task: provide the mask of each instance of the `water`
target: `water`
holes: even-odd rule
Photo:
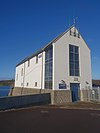
[[[5,96],[7,96],[10,90],[11,86],[0,86],[0,97]]]

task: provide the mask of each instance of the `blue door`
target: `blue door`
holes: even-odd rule
[[[70,83],[70,86],[72,98],[72,102],[78,101],[79,99],[78,95],[79,85],[78,83]]]

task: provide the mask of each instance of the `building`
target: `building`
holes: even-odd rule
[[[90,50],[83,39],[79,32],[75,27],[74,25],[67,30],[59,35],[44,47],[32,55],[28,57],[23,60],[16,66],[15,83],[15,87],[12,95],[38,94],[36,93],[51,93],[51,101],[53,104],[56,103],[63,103],[80,100],[83,101],[88,99],[87,95],[87,91],[88,91],[92,88],[91,71],[91,63]]]
[[[96,88],[100,87],[100,80],[92,80],[92,87],[98,87]]]

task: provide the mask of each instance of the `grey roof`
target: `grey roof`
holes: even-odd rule
[[[64,32],[63,32],[60,34],[50,42],[46,45],[31,55],[27,57],[26,58],[16,65],[16,67],[27,61],[37,55],[43,51],[45,51],[46,47],[47,48],[58,40],[72,28],[75,26],[73,25],[69,28]]]

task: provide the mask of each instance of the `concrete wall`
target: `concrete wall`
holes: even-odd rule
[[[70,90],[61,90],[63,91],[59,90],[45,89],[40,89],[26,88],[14,88],[13,91],[12,95],[15,96],[27,95],[34,94],[35,94],[50,93],[51,97],[51,104],[64,104],[72,101],[71,97],[71,93]]]
[[[0,110],[2,110],[14,108],[24,107],[31,106],[35,105],[48,104],[51,102],[51,97],[49,93],[45,94],[41,94],[29,95],[18,96],[8,97],[1,97],[0,100]]]

